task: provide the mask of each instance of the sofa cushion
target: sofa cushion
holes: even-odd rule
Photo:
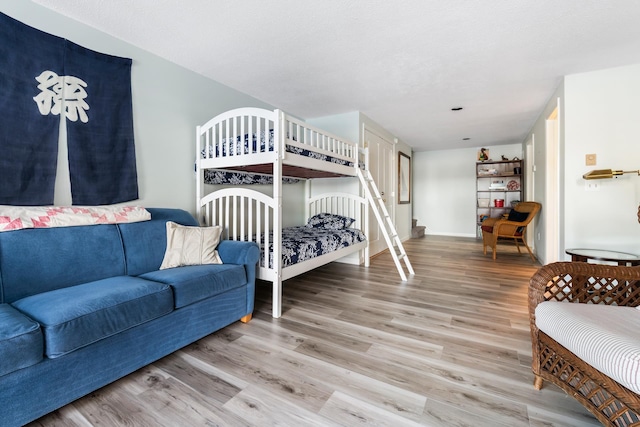
[[[540,330],[588,364],[634,392],[640,393],[640,311],[633,307],[625,307],[596,304],[565,303],[554,301],[545,301],[536,306],[536,324]]]
[[[128,276],[119,276],[43,293],[24,298],[13,303],[14,307],[40,323],[43,331],[45,346],[45,354],[50,358],[58,357],[82,347],[168,313],[173,310],[173,298],[171,289],[168,285]]]
[[[199,224],[192,215],[184,210],[163,208],[146,208],[151,214],[151,221],[136,223],[118,224],[123,243],[126,262],[126,275],[137,276],[152,271],[158,270],[162,262],[166,247],[166,221],[172,221],[184,225],[195,226]]]
[[[125,262],[121,239],[116,225],[92,225],[71,227],[26,229],[0,233],[0,278],[2,303],[10,303],[25,297],[65,287],[76,285],[125,274]]]
[[[227,264],[209,264],[196,266],[188,266],[156,271],[138,276],[143,279],[156,281],[170,285],[173,289],[175,308],[179,308],[237,287],[244,286],[247,282],[246,272],[243,265]]]
[[[7,304],[0,304],[0,376],[4,375],[10,372],[36,364],[43,359],[43,342],[42,335],[39,324],[34,321]]]

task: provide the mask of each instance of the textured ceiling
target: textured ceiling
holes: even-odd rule
[[[564,75],[625,65],[640,63],[640,0],[484,0],[226,0],[33,0],[33,1],[305,119],[360,110],[417,151],[471,147],[521,142]],[[452,112],[451,107],[464,106],[462,111]]]

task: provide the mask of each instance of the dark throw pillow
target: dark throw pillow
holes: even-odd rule
[[[508,220],[511,221],[520,222],[524,221],[528,218],[529,214],[528,212],[519,212],[513,209],[509,212],[508,216]]]

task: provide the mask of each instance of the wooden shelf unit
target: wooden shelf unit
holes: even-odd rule
[[[480,225],[484,217],[500,217],[509,212],[512,206],[512,202],[523,200],[523,160],[520,159],[516,160],[485,161],[476,163],[476,210],[477,237],[481,237]],[[503,206],[496,206],[496,200],[503,200]]]

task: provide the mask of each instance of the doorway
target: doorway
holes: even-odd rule
[[[545,239],[545,263],[560,261],[559,246],[560,234],[559,228],[560,210],[559,191],[560,174],[559,170],[560,162],[559,147],[559,116],[560,100],[558,99],[556,107],[548,117],[545,124],[546,150],[547,157],[546,166],[546,194],[544,207]]]
[[[395,223],[393,206],[394,206],[393,187],[394,183],[393,164],[393,143],[373,132],[365,127],[364,132],[364,141],[369,150],[369,170],[379,190],[384,202],[386,208],[390,215],[393,222]],[[370,256],[380,253],[387,248],[385,240],[379,225],[375,218],[374,214],[370,209],[369,234],[369,250]]]
[[[536,201],[535,184],[535,173],[536,169],[535,162],[535,134],[531,134],[529,139],[525,143],[526,150],[525,161],[525,200],[530,201]],[[536,235],[535,221],[533,221],[528,225],[527,236],[527,243],[533,252],[537,254],[536,247]]]

